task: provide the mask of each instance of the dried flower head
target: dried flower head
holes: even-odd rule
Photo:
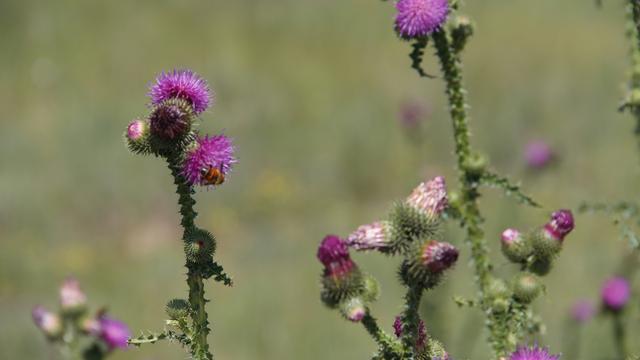
[[[407,39],[417,38],[429,35],[440,28],[446,21],[449,10],[449,5],[447,0],[399,0],[396,4],[397,13],[395,21],[395,28],[400,37]]]
[[[607,280],[606,280],[602,287],[601,292],[602,301],[605,308],[614,311],[622,310],[629,300],[631,293],[631,289],[628,280],[622,277],[613,277]]]
[[[198,114],[206,110],[210,105],[212,98],[207,82],[191,70],[173,70],[175,71],[160,74],[157,78],[155,83],[151,86],[149,94],[153,105],[158,105],[166,100],[174,98],[182,99],[188,102],[192,107],[194,112]]]
[[[221,183],[220,178],[223,180],[232,167],[237,161],[234,156],[234,148],[230,139],[224,135],[217,135],[213,136],[198,137],[195,146],[187,152],[183,165],[182,174],[189,184],[194,185],[216,185]],[[218,175],[217,181],[213,181],[208,175],[210,170]]]
[[[390,225],[387,221],[382,221],[364,225],[357,228],[353,233],[349,235],[346,241],[347,245],[357,250],[362,250],[383,249],[388,246]]]
[[[422,264],[433,273],[440,273],[451,267],[456,263],[459,254],[457,249],[449,243],[432,240],[426,243],[423,248],[422,255]]]
[[[323,240],[318,249],[317,256],[319,260],[325,267],[325,276],[336,277],[341,277],[350,272],[353,267],[355,266],[349,255],[348,248],[345,242],[337,236],[333,235],[328,235]]]
[[[33,320],[36,325],[48,338],[52,339],[57,338],[62,335],[63,331],[63,324],[61,319],[58,315],[47,310],[41,306],[36,306],[32,311],[32,316]]]
[[[550,355],[548,348],[541,348],[536,345],[532,347],[519,347],[515,352],[510,355],[509,360],[558,360],[560,357],[560,355]]]
[[[406,201],[411,206],[423,212],[430,217],[438,217],[447,207],[448,203],[445,180],[443,176],[438,176],[429,181],[421,183],[416,187]]]
[[[77,279],[70,277],[65,280],[62,285],[60,289],[60,301],[61,307],[63,311],[75,311],[82,310],[86,306],[87,300],[86,294],[85,294],[80,287],[80,283]]]

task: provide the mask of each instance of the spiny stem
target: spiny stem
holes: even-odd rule
[[[205,298],[203,276],[198,266],[191,262],[187,261],[186,266],[188,270],[187,275],[187,282],[189,289],[189,294],[188,298],[191,308],[191,316],[193,324],[193,340],[190,347],[192,356],[198,360],[210,360],[214,358],[209,349],[207,337],[210,331],[208,324],[208,316],[205,307],[207,301]],[[174,178],[174,182],[177,187],[177,193],[179,196],[180,213],[182,217],[181,224],[184,230],[183,239],[186,239],[186,234],[191,230],[195,229],[195,220],[197,213],[193,208],[196,202],[192,196],[194,192],[193,188],[188,184],[180,172],[180,155],[170,154],[167,158],[168,165]]]
[[[461,64],[458,56],[451,48],[450,42],[445,30],[439,30],[433,34],[434,41],[437,55],[446,84],[446,89],[453,126],[454,138],[462,200],[461,213],[462,222],[467,231],[467,241],[471,247],[471,254],[480,295],[480,304],[483,311],[487,314],[487,326],[490,332],[489,337],[496,357],[504,356],[508,348],[507,336],[509,332],[495,326],[490,307],[484,296],[492,278],[492,266],[489,259],[487,247],[484,240],[484,233],[481,227],[483,221],[477,201],[479,197],[477,176],[465,170],[465,162],[471,157],[472,153],[470,142],[467,108],[462,80]]]
[[[402,317],[403,329],[401,338],[405,349],[407,352],[412,353],[416,346],[419,335],[420,319],[419,312],[419,308],[423,292],[423,288],[416,286],[410,286],[405,297],[405,310]]]
[[[371,314],[369,309],[367,307],[365,315],[362,320],[363,325],[367,331],[380,347],[384,359],[402,359],[401,349],[394,345],[396,342],[385,332],[378,326],[377,321]]]

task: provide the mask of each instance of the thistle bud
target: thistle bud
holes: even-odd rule
[[[151,149],[149,141],[149,123],[145,120],[135,119],[130,122],[125,133],[125,137],[129,150],[134,153],[144,155],[151,153]]]
[[[353,297],[343,302],[340,306],[340,311],[343,316],[350,321],[355,322],[360,322],[366,313],[366,309],[364,303],[362,299],[358,297]]]
[[[347,245],[357,250],[370,250],[377,249],[381,250],[388,249],[389,245],[390,223],[386,221],[382,221],[380,222],[376,222],[358,227],[353,233],[349,235],[346,241]]]
[[[533,248],[537,258],[542,259],[553,257],[555,255],[561,250],[564,237],[572,231],[574,227],[574,221],[573,216],[570,210],[558,210],[552,214],[550,221],[532,236]]]
[[[478,177],[484,173],[488,164],[488,160],[486,156],[477,153],[473,153],[464,161],[463,166],[465,171],[469,174]]]
[[[439,220],[436,218],[425,216],[424,212],[406,203],[396,203],[393,208],[389,217],[391,226],[390,228],[388,246],[379,250],[385,253],[396,254],[400,252],[405,253],[411,248],[414,241],[435,236],[438,232]]]
[[[365,275],[364,278],[362,294],[364,300],[368,303],[374,302],[378,299],[380,292],[379,284],[376,279],[369,275]]]
[[[177,148],[185,149],[194,140],[194,136],[191,131],[192,124],[195,116],[193,112],[192,108],[186,100],[175,98],[171,98],[155,106],[149,116],[150,134],[150,147],[157,153],[163,154],[164,152],[173,150]]]
[[[201,229],[191,229],[185,234],[184,243],[184,248],[188,261],[193,262],[205,262],[211,259],[211,258],[215,252],[216,246],[216,242],[214,236],[208,231]]]
[[[46,335],[48,339],[53,340],[59,339],[63,335],[64,329],[63,324],[61,318],[57,314],[50,312],[41,306],[36,306],[32,311],[33,320],[36,326]]]
[[[455,17],[451,25],[452,48],[457,52],[462,50],[466,44],[467,40],[473,33],[474,29],[470,19],[467,16],[462,15]]]
[[[449,243],[430,240],[417,247],[412,256],[408,257],[403,263],[400,273],[403,280],[407,285],[414,284],[419,284],[425,288],[432,288],[437,284],[445,270],[451,268],[457,260],[459,254],[457,249]]]
[[[515,263],[520,263],[525,262],[530,255],[531,255],[532,249],[531,243],[524,238],[518,230],[509,228],[509,229],[504,230],[501,236],[501,248],[504,255],[511,261]]]
[[[407,204],[418,210],[428,217],[431,218],[438,218],[442,212],[446,209],[448,203],[445,180],[443,176],[437,176],[431,180],[420,184],[413,191],[406,201]]]
[[[180,320],[185,318],[189,315],[190,309],[190,304],[186,300],[182,299],[172,299],[167,303],[165,311],[171,320]]]
[[[317,257],[324,266],[322,281],[323,286],[322,299],[325,304],[330,307],[334,307],[344,300],[361,293],[364,285],[362,276],[355,263],[351,260],[346,243],[336,235],[328,235],[323,240],[318,249]]]
[[[60,302],[62,311],[67,314],[74,314],[78,315],[86,311],[87,299],[86,295],[80,287],[80,284],[78,280],[74,278],[67,278],[60,288]]]
[[[533,274],[529,273],[521,273],[515,277],[513,284],[513,288],[514,298],[520,302],[527,304],[531,302],[542,292],[543,286],[537,276]]]
[[[631,295],[631,289],[628,281],[622,277],[614,277],[607,280],[603,285],[601,291],[601,297],[604,308],[610,311],[617,312],[622,310],[628,302]]]

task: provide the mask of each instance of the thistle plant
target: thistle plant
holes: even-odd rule
[[[210,331],[204,289],[204,281],[211,278],[228,286],[232,285],[232,280],[218,263],[213,260],[216,248],[216,240],[212,233],[197,226],[195,222],[197,213],[194,209],[196,202],[193,197],[196,187],[216,188],[222,184],[236,161],[231,140],[223,134],[210,136],[201,134],[196,129],[199,116],[207,110],[212,102],[212,96],[206,81],[190,70],[176,70],[159,75],[150,90],[151,110],[147,117],[133,120],[128,126],[125,134],[126,142],[130,151],[140,155],[153,155],[165,161],[175,184],[183,233],[182,240],[186,259],[188,295],[186,299],[179,298],[170,300],[165,307],[168,317],[166,329],[160,333],[143,334],[129,341],[133,346],[165,339],[176,341],[186,348],[193,359],[204,360],[214,359],[207,338]]]
[[[36,306],[32,312],[33,321],[50,343],[58,349],[63,359],[101,360],[106,358],[116,350],[126,348],[130,333],[127,325],[109,316],[104,308],[92,313],[88,306],[86,294],[81,290],[80,283],[74,278],[67,278],[61,286],[59,292],[60,305],[58,312],[53,312],[40,305]]]

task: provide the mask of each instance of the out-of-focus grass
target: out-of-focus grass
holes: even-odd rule
[[[218,257],[235,279],[234,288],[208,284],[214,353],[221,359],[363,359],[375,348],[360,327],[347,323],[320,305],[317,282],[320,270],[314,256],[317,243],[327,233],[346,234],[356,226],[383,216],[391,200],[406,195],[425,175],[444,174],[455,187],[450,126],[440,80],[421,80],[409,69],[408,44],[398,41],[391,30],[392,4],[370,0],[186,1],[144,1],[128,2],[7,0],[0,2],[0,109],[0,359],[46,359],[46,345],[30,321],[30,308],[38,302],[54,308],[57,286],[68,273],[80,277],[94,304],[109,304],[112,314],[126,320],[134,330],[161,329],[165,300],[186,294],[175,198],[166,167],[158,159],[134,157],[124,149],[120,134],[129,119],[144,112],[146,86],[160,70],[190,66],[210,81],[217,94],[215,108],[204,116],[203,131],[225,131],[237,144],[240,163],[223,188],[198,194],[199,221],[220,238]],[[525,182],[525,188],[546,206],[544,211],[524,209],[493,191],[483,199],[488,239],[496,239],[505,226],[531,227],[544,221],[546,212],[558,207],[575,207],[581,199],[635,199],[639,161],[630,119],[615,112],[626,67],[622,3],[609,1],[601,11],[585,0],[492,1],[470,2],[465,8],[479,26],[465,54],[465,69],[472,108],[474,144],[491,156],[495,168]],[[625,246],[607,220],[586,216],[577,218],[577,227],[547,283],[547,295],[535,305],[546,318],[547,334],[542,341],[558,351],[567,307],[577,297],[596,296],[600,282],[615,270]],[[456,358],[485,359],[481,317],[472,310],[457,310],[450,299],[453,294],[470,296],[475,290],[461,233],[451,226],[450,240],[463,248],[460,264],[425,307],[427,322]],[[357,255],[359,263],[382,280],[383,297],[373,308],[388,328],[400,307],[401,290],[395,283],[394,264],[376,255]],[[542,174],[526,173],[521,158],[522,143],[535,136],[549,139],[562,155],[559,166]],[[409,98],[423,99],[433,110],[419,144],[409,142],[396,120],[398,105]],[[585,329],[584,359],[602,359],[612,354],[608,323],[599,319]],[[175,345],[163,344],[117,354],[114,359],[173,359],[186,357]],[[499,272],[512,270],[496,251],[492,253]],[[436,74],[437,65],[429,54],[426,68]]]

